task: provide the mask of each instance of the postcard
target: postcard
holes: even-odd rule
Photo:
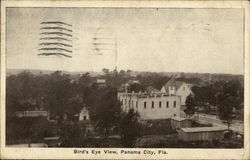
[[[1,158],[6,159],[249,159],[249,14],[249,2],[245,1],[66,1],[45,1],[2,1],[1,7]]]

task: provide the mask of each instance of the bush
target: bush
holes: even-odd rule
[[[129,110],[129,112],[124,114],[121,119],[120,124],[120,129],[121,139],[124,146],[125,147],[132,147],[135,142],[136,138],[140,136],[141,132],[141,126],[138,121],[139,116],[138,113],[134,112],[134,110]]]

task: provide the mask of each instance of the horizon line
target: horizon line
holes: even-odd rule
[[[178,73],[195,74],[218,74],[235,75],[239,75],[243,76],[246,74],[242,73],[229,73],[213,72],[192,72],[176,71],[141,71],[129,69],[120,69],[119,71],[118,69],[118,73],[120,70],[128,71],[126,70],[131,70],[133,72],[140,72],[157,73]],[[6,71],[9,70],[30,70],[45,71],[49,71],[53,72],[53,71],[70,72],[72,73],[77,72],[93,72],[102,73],[102,72],[100,69],[99,71],[93,70],[87,70],[89,71],[83,70],[81,70],[77,71],[79,70],[73,71],[67,70],[51,69],[32,69],[28,68],[30,69],[20,68],[9,68],[5,67]],[[110,72],[114,71],[108,68],[105,69],[109,69]]]

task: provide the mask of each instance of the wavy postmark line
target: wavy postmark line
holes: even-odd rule
[[[73,53],[71,52],[73,51],[62,48],[41,48],[38,50],[44,50],[51,51],[55,50],[60,51],[64,51],[69,53]]]
[[[104,48],[96,47],[92,49],[95,50],[99,50],[97,51],[104,50],[109,50],[114,51],[114,49],[110,48]]]
[[[39,53],[38,56],[49,56],[53,55],[58,56],[63,56],[68,58],[72,58],[72,56],[62,53],[58,52],[54,53]]]
[[[96,46],[100,45],[104,45],[111,46],[116,44],[113,43],[107,43],[101,42],[103,43],[100,42],[96,43],[98,42],[93,42],[95,43],[91,43]]]
[[[63,24],[61,25],[71,26],[72,28],[72,25],[70,24],[64,23],[66,22],[56,21],[43,21],[45,22],[41,22],[41,24]]]
[[[63,31],[64,30],[65,31],[72,32],[72,30],[61,27],[42,27],[39,29],[44,30],[56,30]]]
[[[66,44],[57,42],[55,43],[39,43],[39,45],[44,46],[48,46],[52,45],[61,46],[71,47],[73,46]]]
[[[61,32],[43,32],[39,34],[50,35],[56,35],[63,36],[63,35],[71,37],[73,36],[70,34],[65,33]]]
[[[60,40],[69,41],[73,41],[65,38],[57,37],[43,37],[45,38],[40,38],[40,40]]]

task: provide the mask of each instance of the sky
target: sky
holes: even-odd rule
[[[184,72],[217,73],[243,74],[243,16],[243,9],[171,9],[141,8],[139,9],[133,8],[30,8],[7,8],[7,30],[6,37],[7,43],[6,47],[7,69],[30,69],[53,70],[78,71],[100,71],[104,68],[114,69],[117,64],[118,69],[130,69],[136,71],[169,72]],[[73,49],[72,58],[49,56],[38,56],[41,21],[61,21],[72,24],[73,36]],[[98,55],[94,49],[93,38],[100,35],[111,38],[103,42],[113,43],[116,36],[117,50],[117,62],[115,62],[115,45],[107,46],[112,50],[106,50],[98,51],[103,55]]]

